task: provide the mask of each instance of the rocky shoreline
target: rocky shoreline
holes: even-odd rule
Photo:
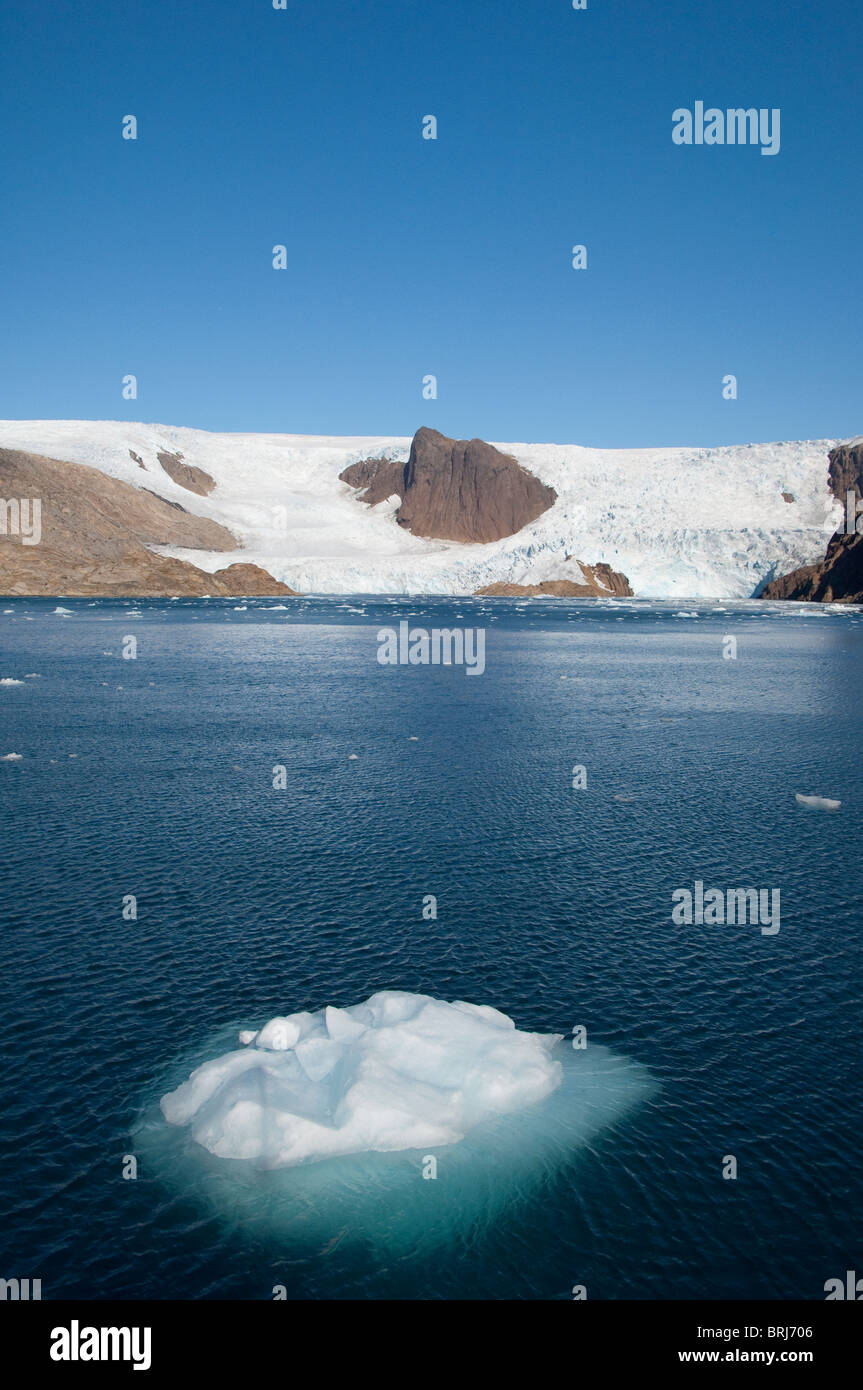
[[[830,539],[824,560],[816,564],[801,567],[768,583],[758,597],[768,600],[784,600],[857,604],[863,603],[863,536],[856,528],[863,523],[863,517],[858,517],[858,505],[863,494],[863,436],[832,449],[828,456],[828,486],[842,506],[846,519],[844,531],[837,531]]]

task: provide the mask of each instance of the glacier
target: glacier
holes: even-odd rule
[[[163,552],[213,572],[239,560],[255,563],[302,593],[431,594],[467,595],[492,582],[533,583],[561,577],[580,578],[575,560],[606,563],[626,574],[638,598],[744,598],[753,595],[767,579],[822,559],[830,535],[842,525],[842,511],[827,485],[827,454],[838,440],[757,443],[713,448],[681,447],[614,450],[568,445],[494,442],[558,492],[555,505],[515,535],[487,544],[466,544],[417,538],[396,524],[394,499],[369,509],[338,476],[351,463],[371,456],[407,460],[411,440],[405,436],[337,437],[282,434],[225,434],[156,424],[51,420],[0,422],[0,444],[94,467],[226,526],[239,539],[237,552],[210,552],[163,547]],[[170,478],[156,458],[160,451],[176,453],[217,480],[209,497],[194,495]]]

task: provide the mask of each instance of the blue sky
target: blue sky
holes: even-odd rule
[[[266,0],[85,0],[49,6],[8,0],[0,23],[2,143],[0,417],[139,419],[219,430],[410,434],[423,423],[460,436],[625,446],[833,437],[863,432],[861,226],[863,222],[863,126],[858,67],[863,25],[859,0],[814,5],[797,0],[592,0],[579,12],[566,0],[290,1],[283,12]],[[673,145],[672,111],[701,99],[709,106],[781,108],[781,152],[766,158],[757,147]],[[588,246],[588,270],[571,269],[571,246]],[[138,141],[120,138],[124,115],[138,117]],[[438,117],[438,141],[420,138],[424,115]],[[121,399],[124,374],[138,377],[138,400]],[[738,400],[722,399],[724,374],[737,375]],[[422,400],[422,379],[437,376],[438,400]],[[288,269],[272,269],[274,244],[287,246]]]

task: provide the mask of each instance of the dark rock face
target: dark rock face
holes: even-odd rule
[[[361,461],[349,466],[339,475],[340,479],[359,490],[359,499],[372,507],[394,495],[403,497],[406,489],[405,478],[406,465],[395,461],[379,458]]]
[[[402,500],[397,515],[398,524],[420,537],[486,544],[514,534],[547,510],[555,502],[557,494],[516,461],[481,440],[457,441],[425,427],[414,436],[407,465],[380,459],[365,460],[350,466],[340,474],[340,479],[363,491],[360,499],[372,506],[396,493]]]
[[[825,559],[821,564],[802,567],[769,583],[760,596],[766,599],[785,599],[821,602],[863,603],[863,535],[836,532],[830,541]]]
[[[769,582],[760,594],[760,598],[802,600],[821,602],[863,603],[863,535],[838,531],[832,536],[824,560],[818,564],[805,566]],[[853,491],[858,501],[863,495],[863,438],[836,447],[828,453],[828,483],[833,494],[845,508],[847,492]]]
[[[592,566],[583,564],[581,567],[590,581],[599,585],[601,589],[609,590],[616,596],[634,596],[634,592],[629,583],[627,576],[614,570],[607,563],[599,563]]]
[[[175,483],[200,496],[208,496],[216,486],[216,481],[202,469],[183,463],[183,454],[161,451],[156,455],[164,470]]]
[[[853,488],[858,498],[863,496],[863,441],[840,445],[829,452],[828,481],[834,496],[844,505],[848,490]]]

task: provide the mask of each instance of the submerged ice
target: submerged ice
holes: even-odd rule
[[[533,1222],[540,1195],[558,1189],[569,1202],[580,1203],[579,1166],[601,1162],[608,1174],[617,1154],[625,1167],[633,1140],[614,1133],[624,1118],[656,1092],[656,1083],[643,1065],[591,1040],[586,1047],[561,1034],[524,1032],[496,1008],[386,990],[353,1007],[275,1017],[258,1031],[236,1029],[225,1024],[166,1077],[160,1109],[153,1101],[144,1108],[134,1142],[150,1173],[167,1187],[195,1193],[231,1229],[240,1226],[295,1258],[316,1255],[366,1265],[371,1247],[398,1263],[445,1249],[458,1250],[522,1211]]]
[[[284,1167],[336,1156],[433,1148],[455,1144],[488,1122],[538,1104],[562,1086],[563,1065],[556,1055],[563,1035],[520,1032],[510,1017],[492,1007],[463,1002],[447,1003],[428,996],[383,990],[356,1007],[332,1007],[273,1018],[261,1030],[240,1033],[240,1047],[198,1067],[184,1083],[161,1099],[162,1114],[172,1126],[187,1126],[194,1140],[217,1157],[260,1161],[269,1167]]]

